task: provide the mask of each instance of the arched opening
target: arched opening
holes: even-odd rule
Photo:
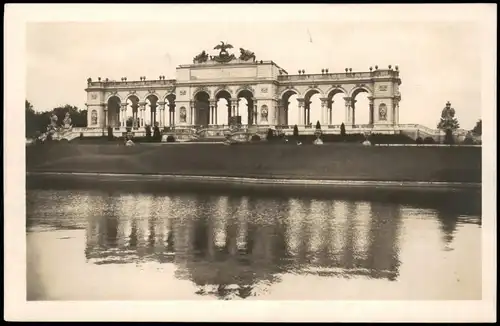
[[[327,120],[329,125],[339,125],[342,123],[346,124],[345,107],[345,102],[344,97],[348,96],[341,90],[339,89],[335,89],[330,91],[327,97],[328,101]]]
[[[119,128],[120,126],[120,116],[121,102],[120,98],[116,96],[113,96],[108,99],[107,106],[107,122],[106,127],[110,126],[114,128]]]
[[[150,94],[146,99],[146,105],[145,109],[146,111],[146,115],[145,119],[146,119],[145,123],[146,125],[155,126],[155,124],[159,119],[157,114],[158,110],[158,97],[154,95]]]
[[[175,100],[176,98],[175,94],[168,94],[165,99],[165,106],[164,117],[162,121],[165,126],[174,126],[175,124],[175,115],[176,107]]]
[[[255,124],[258,120],[257,119],[257,113],[254,109],[254,105],[253,96],[252,92],[248,90],[243,90],[238,93],[238,109],[241,114],[241,123],[244,125],[251,125]]]
[[[312,89],[305,93],[304,99],[304,125],[309,126],[315,126],[318,120],[322,124],[321,103],[321,99],[320,101],[321,96],[318,90]]]
[[[298,118],[299,114],[298,101],[297,102],[298,94],[293,90],[287,90],[282,96],[282,102],[280,108],[281,111],[279,115],[281,120],[280,124],[287,126],[292,126],[295,124],[299,124],[300,122]]]
[[[352,125],[355,126],[372,125],[373,121],[373,111],[370,106],[370,102],[368,98],[369,94],[367,90],[363,88],[358,88],[353,92],[351,96],[352,102]]]
[[[209,95],[205,92],[198,92],[195,96],[194,110],[195,116],[194,125],[206,127],[210,124]],[[181,118],[181,122],[186,122],[182,120],[182,115]]]
[[[236,112],[232,112],[231,105],[233,104],[236,106],[237,103],[231,103],[231,96],[228,91],[222,90],[216,94],[215,99],[216,97],[216,109],[215,109],[217,117],[217,121],[220,121],[221,121],[223,125],[230,125],[232,116],[237,114]],[[219,120],[219,115],[222,119]]]
[[[132,95],[127,98],[126,103],[127,103],[126,110],[126,127],[131,127],[135,129],[137,129],[141,124],[138,113],[139,102],[139,98],[134,95]]]

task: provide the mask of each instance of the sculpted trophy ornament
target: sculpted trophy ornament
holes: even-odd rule
[[[240,48],[240,55],[239,59],[243,61],[246,61],[253,60],[254,63],[256,59],[255,53],[251,51]]]
[[[193,58],[193,63],[203,63],[207,61],[209,57],[209,56],[204,49],[202,52]]]

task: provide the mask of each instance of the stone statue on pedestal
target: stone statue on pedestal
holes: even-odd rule
[[[70,113],[68,112],[67,112],[63,121],[63,126],[65,130],[70,130],[72,127],[71,121],[72,123],[72,121],[70,117]]]

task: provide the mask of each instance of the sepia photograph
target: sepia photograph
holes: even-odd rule
[[[496,5],[164,5],[44,5],[7,5],[6,16],[6,102],[4,119],[6,231],[5,273],[18,281],[5,281],[11,320],[45,320],[270,321],[495,321],[496,255],[496,74]],[[92,313],[77,306],[87,304],[101,310]]]

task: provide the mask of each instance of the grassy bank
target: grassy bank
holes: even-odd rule
[[[57,143],[26,147],[27,171],[76,172],[131,173],[178,174],[191,175],[296,178],[345,180],[418,181],[481,182],[481,148],[461,147],[367,147],[351,144],[329,144],[321,146],[303,146],[276,144],[265,144],[232,146],[193,144],[162,145],[158,144],[139,144],[133,147],[113,144],[65,144]]]

